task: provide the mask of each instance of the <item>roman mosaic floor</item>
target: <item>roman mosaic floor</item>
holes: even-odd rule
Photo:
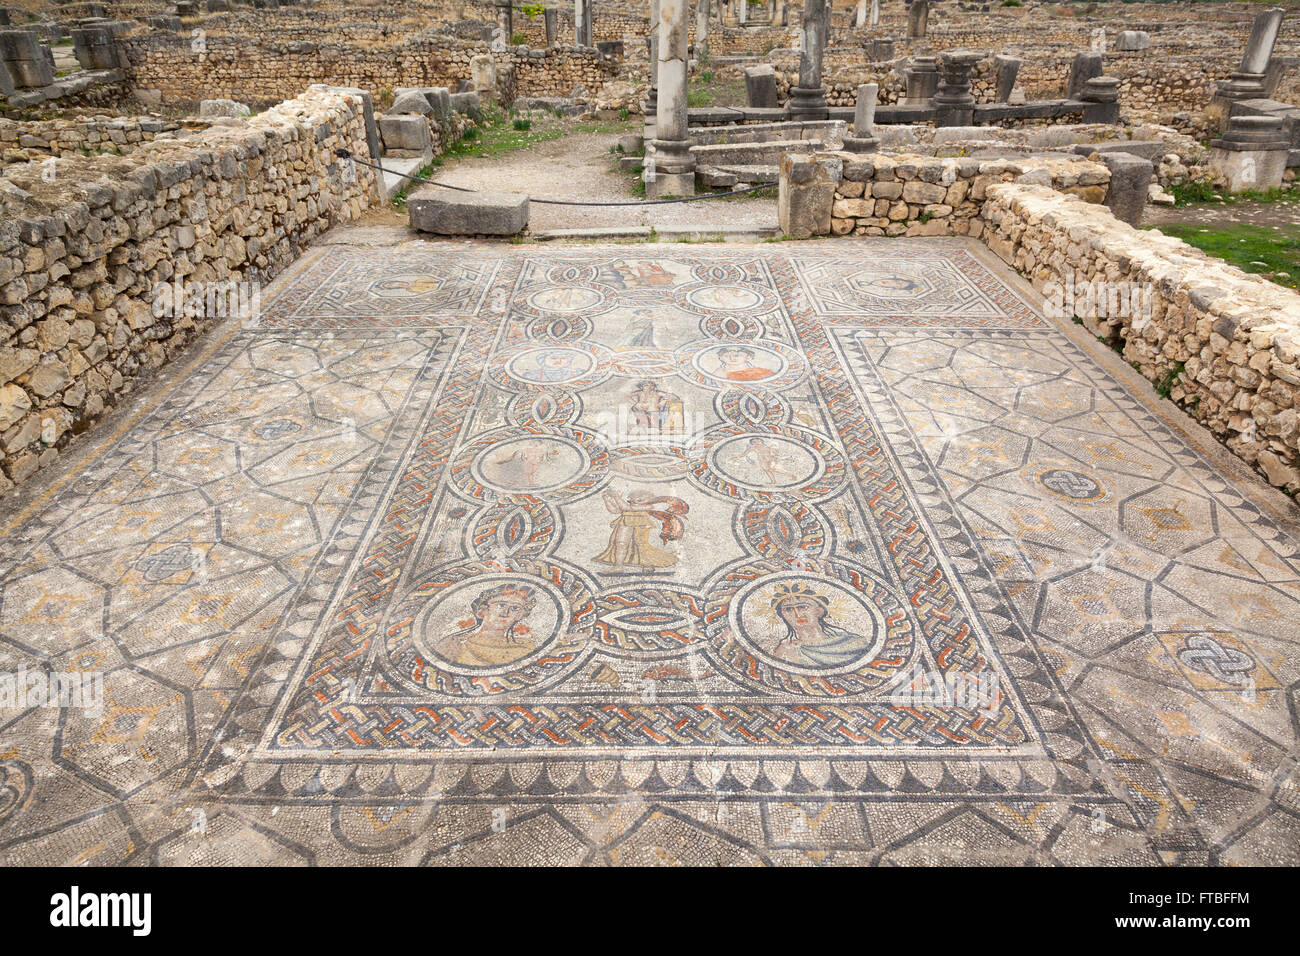
[[[331,245],[314,250],[268,289],[258,318],[221,327],[0,514],[0,670],[103,673],[103,710],[35,707],[0,710],[0,864],[790,863],[1300,863],[1297,727],[1300,511],[1248,473],[1082,329],[1042,317],[1031,291],[975,242],[839,241],[748,246]]]

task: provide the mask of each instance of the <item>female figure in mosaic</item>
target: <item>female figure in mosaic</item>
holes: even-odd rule
[[[718,370],[717,375],[730,381],[748,382],[761,380],[773,376],[775,371],[755,364],[756,352],[752,349],[741,346],[728,346],[717,350],[716,355]]]
[[[530,630],[523,622],[536,605],[534,589],[527,586],[507,583],[481,592],[471,603],[471,618],[457,622],[460,629],[441,638],[432,645],[432,649],[445,660],[456,665],[482,667],[508,664],[521,659],[536,650],[536,642],[530,635]]]
[[[870,639],[833,623],[830,618],[828,597],[814,588],[797,584],[779,586],[772,600],[772,609],[785,627],[785,635],[773,649],[773,656],[790,663],[806,667],[835,667],[851,663],[871,647]]]
[[[682,539],[685,525],[683,518],[689,510],[687,503],[676,497],[655,495],[645,491],[631,492],[625,501],[613,490],[605,490],[603,497],[606,510],[617,516],[612,522],[608,547],[592,560],[620,570],[627,568],[643,571],[665,569],[677,564],[678,557],[652,543],[652,536],[657,532],[661,543]]]

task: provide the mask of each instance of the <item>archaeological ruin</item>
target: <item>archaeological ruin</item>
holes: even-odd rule
[[[19,865],[779,864],[1296,865],[1300,847],[1300,6],[1211,0],[412,0],[0,0],[0,412],[0,863]]]

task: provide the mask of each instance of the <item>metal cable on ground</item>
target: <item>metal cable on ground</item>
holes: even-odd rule
[[[760,190],[774,188],[774,184],[768,183],[720,193],[710,193],[700,196],[655,200],[622,201],[608,202],[591,202],[567,200],[536,199],[529,197],[529,203],[569,206],[596,207],[648,206],[702,201],[746,194]],[[477,193],[482,191],[435,181],[413,174],[404,173],[356,158],[346,148],[338,148],[335,156],[381,171],[423,183],[462,192]]]

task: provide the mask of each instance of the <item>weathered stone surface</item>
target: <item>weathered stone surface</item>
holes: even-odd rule
[[[251,115],[251,108],[245,104],[229,99],[206,99],[200,102],[199,116],[206,118],[217,117],[245,118]]]
[[[383,115],[377,119],[380,137],[385,150],[392,151],[396,150],[416,153],[420,153],[431,150],[431,141],[429,125],[424,116],[417,114],[405,114],[401,115]]]
[[[514,235],[523,231],[527,226],[529,205],[527,195],[500,193],[463,193],[427,184],[408,196],[407,203],[412,229],[440,235]]]
[[[1154,167],[1150,160],[1124,152],[1107,152],[1100,155],[1101,160],[1111,172],[1110,184],[1105,203],[1116,217],[1129,225],[1136,226],[1140,224],[1148,195],[1148,189],[1154,173]]]

